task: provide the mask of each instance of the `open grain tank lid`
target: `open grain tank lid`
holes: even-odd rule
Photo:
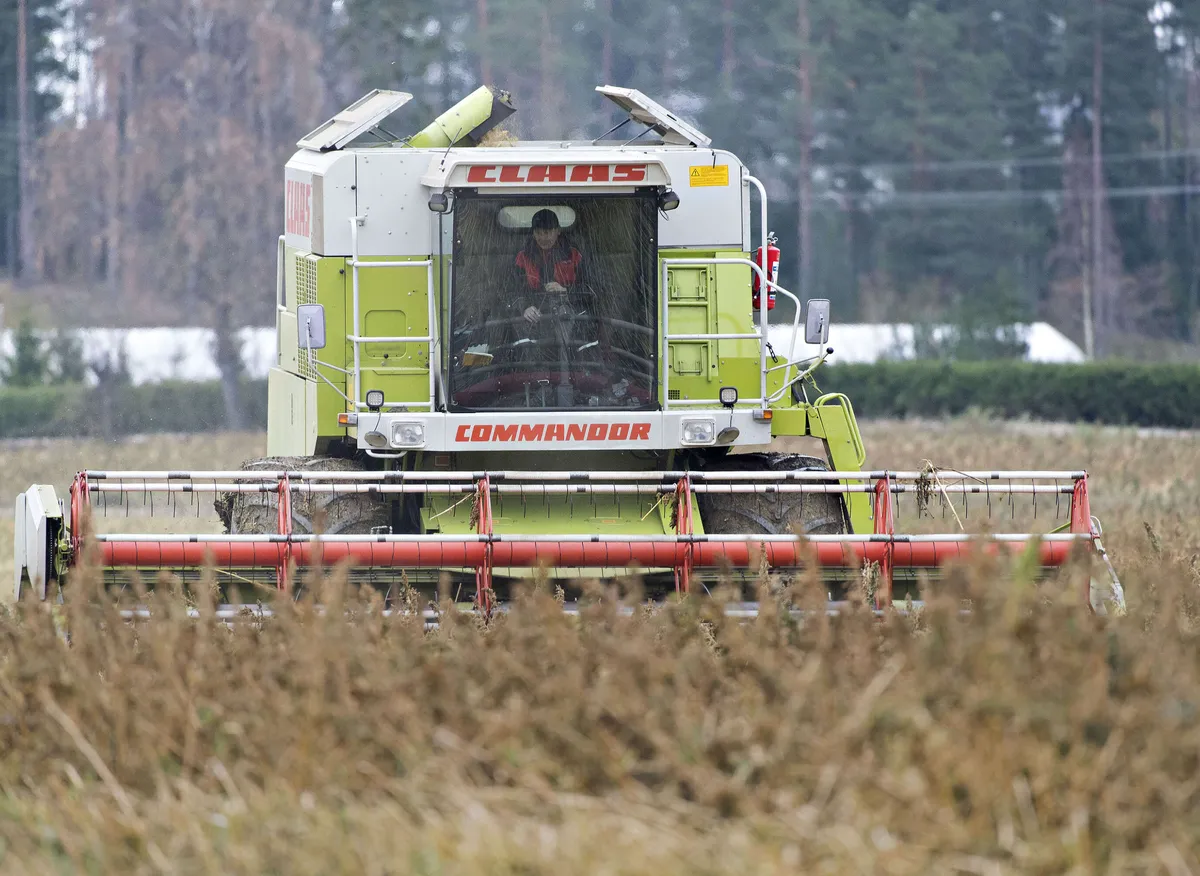
[[[708,147],[712,139],[636,89],[605,85],[596,87],[596,91],[604,95],[627,113],[635,121],[647,126],[661,136],[664,143],[670,144]]]
[[[341,111],[298,141],[297,145],[301,148],[319,152],[341,149],[362,135],[376,128],[388,117],[413,99],[413,95],[404,92],[375,89]]]

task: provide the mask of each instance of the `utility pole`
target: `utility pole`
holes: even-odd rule
[[[812,94],[812,74],[811,25],[808,0],[798,0],[798,21],[800,56],[797,70],[800,100],[799,187],[798,195],[799,203],[799,250],[798,255],[799,279],[798,298],[803,302],[811,292],[813,253],[811,226],[812,174],[811,159],[813,141]]]
[[[490,44],[488,4],[487,0],[477,0],[477,28],[480,38],[480,67],[481,77],[484,84],[493,84],[491,62],[491,49]]]
[[[1103,216],[1102,125],[1103,25],[1103,0],[1093,0],[1095,13],[1093,51],[1091,148],[1092,169],[1091,180],[1092,207],[1091,211],[1091,284],[1085,284],[1084,316],[1085,352],[1089,360],[1094,358],[1096,345],[1093,311],[1096,300],[1103,300],[1105,285],[1102,242]],[[1101,307],[1101,313],[1108,309]]]
[[[13,275],[19,284],[30,280],[33,261],[33,251],[31,212],[32,205],[29,182],[28,97],[27,0],[17,0],[17,106],[18,224],[17,234],[19,251],[17,258],[17,268]]]

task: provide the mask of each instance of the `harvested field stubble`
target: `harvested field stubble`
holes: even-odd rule
[[[1040,590],[1006,567],[979,565],[954,572],[919,620],[894,615],[881,623],[863,610],[833,619],[818,611],[801,625],[776,612],[740,626],[702,603],[621,619],[607,597],[573,621],[549,594],[533,594],[487,630],[449,613],[441,630],[426,634],[419,620],[381,619],[366,601],[347,595],[345,617],[338,575],[322,584],[331,612],[317,616],[304,601],[269,624],[231,629],[181,618],[177,596],[151,595],[159,616],[134,629],[79,586],[59,613],[24,605],[0,622],[0,865],[8,872],[44,872],[51,867],[108,872],[564,872],[878,872],[1185,872],[1199,868],[1200,653],[1196,647],[1197,581],[1181,557],[1158,558],[1158,589],[1122,619],[1097,620],[1077,605],[1079,566]],[[815,579],[796,581],[787,595],[814,607],[824,598]],[[972,597],[974,613],[961,617],[957,597]]]

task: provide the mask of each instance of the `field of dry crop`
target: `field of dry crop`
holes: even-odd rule
[[[1093,474],[1093,504],[1127,588],[1130,610],[1125,618],[1094,619],[1076,601],[1078,569],[1039,589],[1013,567],[979,564],[952,571],[919,618],[812,614],[802,625],[776,613],[739,627],[699,604],[621,620],[606,597],[580,619],[565,618],[549,594],[535,594],[486,631],[454,617],[432,634],[404,619],[383,621],[333,579],[325,584],[325,601],[345,599],[352,612],[314,616],[304,604],[261,629],[198,625],[168,613],[134,630],[97,602],[73,597],[58,613],[38,608],[0,613],[0,871],[16,873],[690,873],[1200,873],[1200,438],[1113,430],[1031,427],[958,419],[940,424],[872,423],[863,428],[873,467],[1085,468]],[[261,435],[182,438],[130,446],[37,443],[1,446],[0,513],[34,479],[65,487],[77,467],[226,468],[262,451]],[[824,599],[815,579],[801,578],[787,592],[802,605]],[[0,531],[0,563],[8,563],[10,536]],[[972,598],[973,613],[959,615],[961,597]]]

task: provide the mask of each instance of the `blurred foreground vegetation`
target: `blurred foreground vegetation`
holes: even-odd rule
[[[146,597],[156,614],[136,627],[123,622],[89,579],[77,583],[60,609],[28,604],[0,617],[0,862],[5,872],[353,873],[670,873],[1193,872],[1200,867],[1200,650],[1196,649],[1200,596],[1194,560],[1146,540],[1136,562],[1124,562],[1132,609],[1127,617],[1099,620],[1079,604],[1082,564],[1040,588],[1009,566],[982,564],[953,570],[918,616],[876,617],[862,608],[829,618],[817,578],[762,583],[763,616],[750,624],[724,620],[715,597],[619,618],[616,592],[601,592],[580,618],[568,618],[550,592],[532,593],[488,628],[448,609],[438,630],[426,633],[421,617],[381,617],[378,603],[345,591],[341,575],[311,584],[328,610],[319,615],[306,599],[267,623],[227,626],[184,618],[182,598],[165,590]],[[786,602],[813,610],[801,623],[776,608]]]

